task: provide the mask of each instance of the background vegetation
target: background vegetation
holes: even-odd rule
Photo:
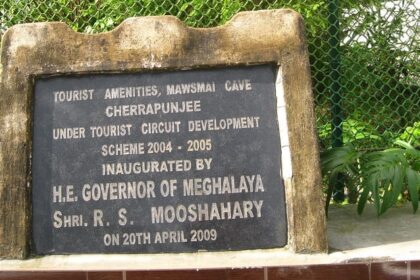
[[[302,14],[305,20],[310,54],[319,136],[323,153],[323,167],[329,197],[333,196],[339,202],[345,197],[334,195],[343,185],[347,199],[351,202],[359,202],[360,213],[366,201],[373,201],[380,215],[399,199],[412,201],[413,208],[417,210],[418,192],[420,187],[418,149],[420,145],[420,85],[419,64],[420,40],[418,21],[420,14],[419,1],[413,0],[384,1],[378,0],[354,0],[340,1],[340,7],[337,0],[144,0],[2,0],[0,4],[0,33],[14,24],[44,21],[65,21],[76,31],[91,33],[111,30],[127,17],[151,15],[174,15],[193,27],[207,27],[223,24],[239,11],[282,8],[293,8]],[[339,139],[332,140],[332,131],[343,131]],[[331,24],[339,22],[339,27],[336,31]],[[330,148],[341,144],[345,144],[343,148]],[[340,120],[331,125],[334,117]],[[339,85],[338,89],[334,89],[334,83]],[[335,113],[333,117],[331,107]]]

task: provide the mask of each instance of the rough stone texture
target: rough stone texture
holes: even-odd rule
[[[30,232],[31,151],[32,101],[34,76],[83,73],[148,71],[155,69],[184,69],[210,66],[258,64],[273,62],[281,66],[287,110],[293,177],[286,185],[286,199],[288,207],[289,245],[295,252],[325,252],[327,248],[325,216],[323,208],[318,148],[315,130],[315,119],[307,48],[305,42],[303,21],[299,14],[289,9],[240,13],[224,26],[206,29],[189,28],[177,19],[171,16],[132,18],[128,19],[111,32],[94,35],[76,33],[63,23],[39,23],[18,25],[9,29],[3,36],[1,53],[0,124],[0,258],[25,258],[29,255]]]

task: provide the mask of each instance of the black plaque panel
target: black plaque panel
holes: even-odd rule
[[[287,242],[287,233],[284,192],[280,163],[280,143],[275,94],[275,67],[268,65],[158,73],[114,74],[96,74],[80,76],[65,76],[36,79],[34,96],[33,177],[33,245],[36,254],[88,253],[142,253],[212,251],[283,247]]]

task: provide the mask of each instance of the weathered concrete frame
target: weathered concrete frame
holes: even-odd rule
[[[18,25],[9,29],[3,36],[1,54],[0,123],[0,258],[22,259],[28,257],[31,237],[31,191],[32,107],[34,78],[38,76],[81,73],[132,72],[197,68],[201,67],[275,63],[280,67],[277,89],[283,90],[285,106],[279,103],[279,109],[283,106],[287,120],[289,145],[293,172],[285,179],[289,238],[288,245],[293,251],[300,253],[326,252],[327,248],[325,216],[323,206],[318,146],[315,130],[315,121],[308,55],[305,39],[303,19],[291,9],[240,13],[224,26],[205,29],[189,28],[176,18],[172,16],[129,18],[111,32],[89,35],[74,32],[65,23],[39,23]]]

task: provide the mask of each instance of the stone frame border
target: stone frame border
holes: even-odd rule
[[[32,109],[34,77],[69,74],[155,71],[271,63],[279,64],[279,74],[276,82],[279,122],[281,134],[283,174],[285,183],[288,226],[288,247],[297,253],[318,253],[327,251],[326,226],[321,180],[318,143],[316,131],[308,53],[304,33],[304,24],[301,16],[292,10],[283,9],[239,13],[231,21],[220,27],[201,29],[188,27],[175,17],[169,16],[129,18],[111,32],[91,35],[76,33],[65,24],[60,22],[23,24],[12,27],[3,36],[1,49],[0,124],[0,258],[21,259],[30,256],[31,228],[31,194]],[[291,165],[287,163],[290,154]],[[282,121],[286,116],[287,122]]]

